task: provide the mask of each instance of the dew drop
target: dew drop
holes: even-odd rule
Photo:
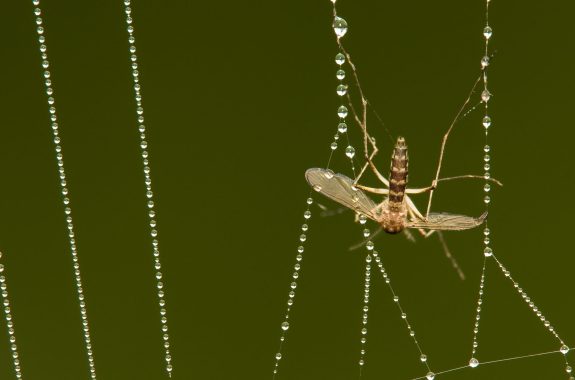
[[[485,156],[484,154],[484,160],[485,162],[489,162],[490,161],[490,157],[487,153]]]
[[[491,93],[486,89],[482,91],[481,96],[482,101],[486,103],[488,102],[491,96]]]
[[[333,23],[333,27],[336,34],[338,38],[343,37],[347,32],[347,22],[342,18],[336,16]]]
[[[485,145],[484,148],[484,152],[486,152],[486,153],[490,151],[490,147],[489,145]]]
[[[278,352],[275,356],[276,360],[280,360],[282,358],[282,354]]]
[[[331,150],[336,150],[338,146],[336,142],[332,142],[330,146]]]
[[[285,321],[281,324],[281,328],[283,331],[287,331],[288,330],[290,326],[288,322],[286,321]]]
[[[337,112],[339,117],[341,118],[345,118],[348,114],[348,109],[344,106],[343,105],[338,108],[338,112]]]
[[[345,63],[345,57],[342,53],[338,53],[335,58],[335,62],[339,65],[343,65],[341,64]]]
[[[489,56],[484,56],[481,60],[481,64],[482,68],[484,68],[488,66],[490,62],[490,60]]]
[[[566,354],[568,353],[570,349],[569,348],[567,345],[562,345],[560,349],[560,352],[565,355]]]
[[[345,71],[341,69],[339,69],[336,73],[336,78],[339,80],[343,80],[345,77]]]
[[[572,367],[568,365],[567,365],[565,370],[567,373],[571,373],[572,371]]]
[[[483,34],[486,39],[490,39],[491,35],[492,37],[492,32],[493,32],[491,27],[490,26],[486,26],[483,31]]]
[[[337,86],[336,91],[339,96],[344,96],[347,92],[347,86],[345,85],[341,84]]]
[[[366,223],[367,222],[367,218],[364,214],[360,214],[359,219],[360,224],[362,224],[362,225]]]
[[[310,196],[309,198],[307,198],[306,202],[309,206],[310,205],[313,203],[313,200]]]
[[[340,133],[344,133],[347,132],[347,124],[343,122],[342,122],[341,123],[340,122],[338,126],[338,130]]]
[[[430,371],[430,372],[427,373],[426,378],[428,380],[433,380],[435,379],[435,375],[434,373]]]
[[[491,188],[489,184],[485,184],[484,186],[484,190],[485,192],[489,192]]]
[[[366,244],[366,245],[367,250],[371,250],[370,251],[374,249],[374,243],[372,241],[368,241]]]
[[[350,159],[354,157],[355,153],[355,149],[351,146],[348,146],[345,151],[346,156],[350,158]]]
[[[322,189],[323,188],[319,185],[314,185],[313,188],[315,191],[320,192]]]
[[[306,219],[310,219],[311,217],[311,211],[307,210],[304,213],[304,218]]]
[[[491,200],[491,199],[489,196],[485,196],[484,198],[484,202],[485,204],[489,204]]]
[[[421,362],[426,362],[427,360],[427,356],[425,354],[421,354],[420,359]]]
[[[359,365],[362,366],[364,365],[364,360],[362,359],[359,360]]]

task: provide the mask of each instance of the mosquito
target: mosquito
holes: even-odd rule
[[[376,175],[387,188],[376,188],[364,186],[342,174],[337,174],[328,169],[314,168],[307,170],[305,174],[308,183],[317,191],[329,198],[380,224],[383,230],[390,234],[397,234],[407,228],[417,229],[421,234],[427,237],[437,230],[467,230],[481,225],[487,216],[487,212],[476,218],[464,215],[445,213],[429,213],[425,216],[418,210],[408,194],[421,194],[436,189],[435,181],[430,187],[407,189],[408,170],[407,146],[404,137],[398,137],[392,155],[390,175],[389,180],[383,176],[375,166],[372,168]],[[368,197],[366,192],[386,196],[382,202],[378,204]]]
[[[360,115],[356,111],[348,91],[346,95],[352,114],[363,135],[363,149],[365,162],[359,174],[354,180],[342,174],[337,174],[329,169],[313,168],[307,170],[305,174],[307,182],[318,192],[363,216],[376,222],[382,227],[369,237],[371,239],[382,230],[390,234],[396,234],[403,231],[409,240],[414,240],[408,229],[416,229],[424,238],[437,233],[446,256],[458,273],[461,279],[465,278],[455,259],[450,253],[441,231],[472,229],[481,225],[487,217],[487,211],[477,217],[442,212],[436,213],[430,212],[433,195],[439,181],[443,181],[464,178],[475,178],[486,179],[502,187],[500,182],[494,179],[476,175],[464,175],[440,179],[440,174],[447,140],[456,123],[472,111],[478,104],[468,109],[469,104],[477,86],[485,76],[485,66],[483,66],[480,74],[475,81],[465,101],[452,121],[442,140],[438,164],[435,177],[430,186],[422,188],[407,188],[408,172],[408,163],[407,146],[404,137],[397,137],[392,155],[389,180],[380,173],[372,160],[378,152],[378,148],[373,137],[367,131],[367,107],[369,103],[362,90],[356,69],[348,53],[338,37],[337,42],[351,69],[361,102]],[[385,187],[375,188],[362,185],[358,183],[368,166]],[[419,211],[409,195],[429,193],[427,208],[425,214]],[[365,193],[383,195],[384,199],[378,204]],[[379,121],[383,124],[378,114],[374,111]]]

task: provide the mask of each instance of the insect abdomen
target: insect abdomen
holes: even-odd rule
[[[389,205],[391,209],[398,209],[402,204],[407,183],[408,169],[408,165],[407,146],[403,137],[398,137],[392,154],[389,190]]]

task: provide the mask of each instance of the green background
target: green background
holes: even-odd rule
[[[308,190],[303,174],[308,167],[324,166],[338,121],[331,5],[330,1],[140,1],[132,5],[166,287],[175,379],[271,379]],[[165,378],[143,181],[122,0],[90,2],[46,1],[42,6],[69,187],[99,379],[161,379]],[[494,251],[569,344],[575,345],[573,255],[573,141],[575,2],[493,1],[491,5],[492,47],[498,51],[490,66],[492,174],[506,184],[492,192],[490,223]],[[0,4],[0,111],[0,168],[3,180],[0,189],[0,237],[24,379],[67,380],[89,379],[43,84],[31,1],[8,0]],[[434,172],[441,137],[477,75],[483,47],[483,1],[348,1],[340,0],[339,13],[351,27],[344,41],[357,66],[367,95],[393,135],[404,135],[410,148],[410,179],[412,186],[427,186]],[[304,261],[278,379],[357,379],[365,251],[348,252],[347,247],[359,240],[361,229],[349,213],[322,219],[314,204]],[[477,290],[483,257],[481,229],[447,234],[448,243],[468,277],[462,283],[445,259],[436,237],[411,243],[400,237],[386,235],[376,241],[398,294],[434,371],[467,364],[469,359]],[[560,347],[494,265],[488,265],[478,358],[482,361],[555,350]],[[410,379],[426,373],[382,278],[373,273],[365,379]],[[436,379],[566,379],[564,359],[558,354],[446,374]],[[481,173],[484,140],[480,109],[458,125],[448,144],[443,174]],[[434,210],[478,215],[483,211],[481,181],[442,183],[434,199]],[[4,319],[0,323],[0,379],[14,379]],[[386,172],[390,148],[385,130],[372,116],[369,124],[382,150],[376,161]],[[349,173],[347,163],[339,157],[332,168]],[[351,129],[350,137],[359,148],[359,133]],[[315,199],[332,208],[338,207],[314,194]],[[415,198],[422,207],[427,197]]]

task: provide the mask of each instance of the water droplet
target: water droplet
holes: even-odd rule
[[[475,358],[471,358],[469,362],[469,365],[471,368],[475,368],[479,365],[479,361]]]
[[[364,214],[360,214],[359,217],[359,221],[361,225],[362,223],[362,225],[366,223],[367,222],[367,218]]]
[[[484,198],[484,202],[485,204],[489,204],[491,200],[489,196],[485,196]]]
[[[482,91],[481,96],[482,101],[486,103],[488,102],[491,96],[491,93],[486,89]]]
[[[340,122],[338,126],[338,130],[340,133],[344,133],[347,132],[347,124],[343,122],[341,124]]]
[[[285,321],[281,324],[281,328],[283,331],[287,331],[289,328],[290,327],[288,322],[286,321]]]
[[[346,85],[341,84],[337,86],[336,91],[339,96],[344,96],[347,92],[347,85]]]
[[[421,362],[426,362],[427,360],[427,356],[425,354],[421,354],[420,359]]]
[[[430,372],[427,373],[426,378],[428,380],[433,380],[435,379],[435,375],[434,373],[430,371]]]
[[[335,62],[339,65],[343,65],[341,64],[345,63],[345,58],[344,54],[340,53],[338,53],[335,58]]]
[[[367,238],[367,236],[368,238],[370,234],[370,230],[368,229],[364,229],[363,232],[363,236]]]
[[[398,296],[394,296],[393,298],[394,302],[399,302],[399,297]]]
[[[490,164],[486,163],[485,165],[484,163],[484,170],[490,170]]]
[[[491,188],[489,184],[485,184],[484,186],[484,190],[485,192],[489,192]]]
[[[489,56],[484,56],[481,60],[481,64],[482,68],[484,68],[488,66],[490,62],[490,60]]]
[[[483,31],[483,34],[486,39],[489,39],[492,35],[493,32],[491,27],[490,26],[486,26]]]
[[[486,153],[490,151],[490,147],[489,145],[485,145],[484,148],[484,152],[486,152]]]
[[[280,360],[282,358],[282,354],[278,352],[275,356],[276,360]]]
[[[359,360],[359,365],[362,366],[364,365],[364,360],[362,359]]]
[[[490,172],[486,171],[484,174],[484,178],[486,179],[490,179]]]
[[[307,210],[304,213],[304,218],[306,219],[310,219],[311,217],[311,211]]]
[[[313,188],[315,191],[320,192],[322,189],[323,188],[319,185],[314,185]]]
[[[374,246],[374,243],[372,241],[368,241],[366,244],[367,251],[368,250],[373,250]]]
[[[572,371],[572,367],[568,365],[567,365],[565,370],[566,370],[567,373],[571,373]]]
[[[566,354],[568,353],[570,349],[569,348],[567,345],[562,345],[560,349],[560,352],[565,355]]]
[[[330,146],[330,147],[332,150],[336,150],[338,146],[336,142],[332,142]]]
[[[301,242],[305,242],[307,238],[308,237],[304,234],[301,234],[299,239],[300,239]]]
[[[307,198],[306,202],[309,206],[310,205],[313,203],[313,200],[310,196],[309,198]]]
[[[485,156],[484,154],[484,160],[485,162],[489,162],[490,161],[490,157],[487,153]]]
[[[341,69],[339,69],[336,73],[336,78],[339,80],[343,80],[345,77],[345,71]]]
[[[485,236],[489,236],[490,234],[490,230],[489,228],[485,228],[483,233],[484,233]]]
[[[347,32],[347,23],[344,19],[337,16],[336,16],[333,23],[333,27],[336,34],[338,38],[343,37]]]
[[[348,109],[344,106],[343,105],[338,108],[338,116],[341,118],[345,118],[348,114]]]
[[[346,156],[350,158],[350,159],[354,157],[355,153],[355,149],[351,146],[348,146],[345,151]]]

